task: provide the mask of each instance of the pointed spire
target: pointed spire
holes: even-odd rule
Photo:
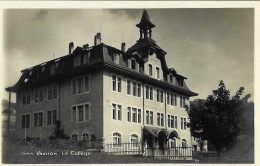
[[[154,28],[155,26],[150,20],[150,18],[146,9],[143,11],[142,17],[140,23],[136,25],[137,27],[142,29],[147,27],[150,28]]]

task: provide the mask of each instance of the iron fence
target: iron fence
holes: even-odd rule
[[[138,154],[142,154],[142,148],[141,143],[130,143],[132,142],[128,143],[112,144],[105,144],[104,147],[104,152],[115,154],[121,155],[130,154],[128,155],[133,154],[137,155]]]
[[[193,148],[191,147],[169,147],[165,148],[145,148],[144,155],[145,156],[152,157],[156,159],[162,159],[179,160],[192,160],[193,158]]]

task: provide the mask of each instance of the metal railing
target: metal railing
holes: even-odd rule
[[[142,152],[141,143],[133,143],[129,142],[129,143],[111,144],[105,144],[104,147],[104,152],[115,154],[121,155],[130,154],[142,154]]]
[[[144,154],[145,156],[152,157],[156,159],[162,159],[179,160],[192,160],[193,158],[193,148],[191,147],[169,147],[165,148],[145,148]]]

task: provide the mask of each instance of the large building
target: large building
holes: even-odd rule
[[[140,31],[140,38],[133,46],[126,50],[125,43],[122,43],[121,50],[115,48],[107,45],[101,42],[101,35],[99,32],[94,38],[94,46],[90,47],[88,44],[75,48],[73,43],[69,43],[69,54],[65,56],[22,70],[22,74],[18,82],[13,86],[6,89],[7,91],[16,93],[17,99],[16,129],[18,137],[23,138],[25,133],[31,137],[47,138],[53,134],[56,120],[60,120],[65,133],[73,139],[103,139],[105,143],[110,143],[119,144],[123,142],[141,142],[147,147],[163,147],[167,145],[174,146],[191,146],[191,137],[190,130],[186,126],[188,119],[186,108],[189,104],[189,97],[199,95],[189,90],[185,82],[186,77],[178,74],[176,70],[167,66],[165,58],[166,52],[160,48],[152,38],[152,30],[155,26],[150,20],[148,13],[145,9],[140,22],[136,25]]]

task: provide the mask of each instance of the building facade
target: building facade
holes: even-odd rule
[[[25,131],[28,136],[34,137],[47,138],[53,134],[56,120],[60,120],[65,133],[73,139],[103,139],[104,143],[110,143],[119,144],[125,142],[142,142],[145,147],[184,146],[191,146],[191,136],[189,128],[187,128],[188,116],[186,108],[189,104],[189,97],[199,95],[189,90],[185,82],[186,77],[178,74],[174,68],[168,68],[165,58],[166,52],[158,46],[152,38],[152,30],[155,26],[150,20],[148,13],[144,10],[140,23],[136,25],[140,30],[140,38],[133,46],[126,50],[125,43],[122,43],[121,50],[115,48],[107,45],[101,42],[101,34],[98,32],[94,39],[94,46],[91,47],[87,44],[75,49],[73,43],[69,43],[69,54],[65,56],[40,64],[24,70],[18,82],[13,86],[5,89],[8,91],[16,93],[17,99],[16,128],[18,137],[23,138]]]

